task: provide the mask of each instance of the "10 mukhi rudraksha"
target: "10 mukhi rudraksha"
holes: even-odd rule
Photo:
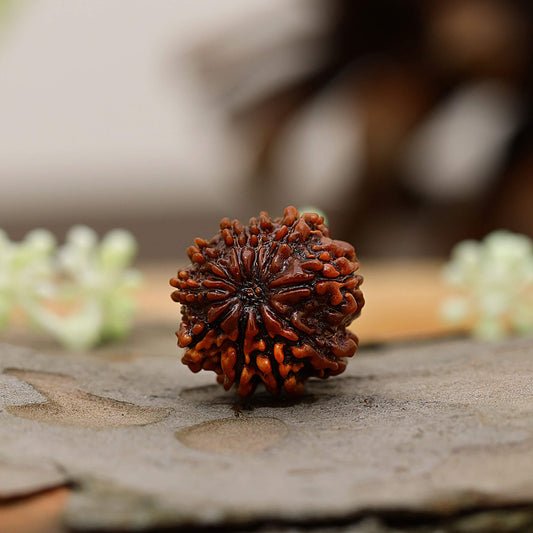
[[[181,304],[182,321],[178,333],[178,345],[186,350],[182,360],[193,372],[212,370],[227,391],[235,383],[239,396],[251,395],[262,381],[273,395],[283,390],[290,394],[300,394],[307,379],[313,377],[325,378],[342,373],[347,365],[346,358],[353,356],[358,346],[358,338],[346,328],[360,313],[365,302],[360,287],[363,278],[355,273],[359,267],[353,247],[345,242],[331,239],[322,217],[314,213],[299,214],[295,207],[287,207],[282,218],[272,220],[264,211],[258,219],[252,218],[247,227],[236,220],[222,219],[219,232],[209,242],[199,238],[186,252],[193,265],[179,272],[170,282],[175,289],[171,298]]]

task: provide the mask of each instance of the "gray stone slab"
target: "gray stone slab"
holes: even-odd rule
[[[33,494],[56,487],[64,485],[68,482],[68,475],[59,467],[45,460],[30,462],[17,462],[7,458],[0,458],[0,502]]]
[[[174,349],[166,351],[159,338],[152,349],[147,342],[131,357],[119,357],[111,350],[92,354],[38,353],[5,345],[0,347],[0,456],[20,461],[47,460],[59,465],[79,484],[67,509],[67,525],[78,530],[121,528],[137,530],[153,526],[231,524],[261,521],[288,521],[337,520],[367,512],[428,512],[448,514],[465,509],[533,504],[533,341],[517,340],[492,345],[465,340],[361,350],[344,375],[325,381],[311,381],[302,399],[272,398],[262,392],[244,403],[215,384],[212,373],[193,374],[179,364]]]

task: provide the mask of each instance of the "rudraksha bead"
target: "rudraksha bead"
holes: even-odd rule
[[[355,273],[359,267],[353,247],[344,241],[332,240],[322,217],[314,213],[299,214],[295,207],[287,207],[282,218],[272,220],[264,211],[245,226],[237,220],[222,219],[219,232],[209,241],[198,238],[186,252],[193,265],[179,272],[170,282],[175,289],[171,298],[181,304],[182,321],[178,333],[178,345],[186,350],[182,360],[193,372],[212,369],[227,391],[235,383],[240,397],[252,394],[259,383],[263,382],[268,391],[276,395],[283,390],[290,394],[300,394],[307,379],[311,377],[327,378],[345,371],[346,358],[353,356],[357,348],[358,338],[346,328],[360,313],[365,302],[360,287],[363,277]]]

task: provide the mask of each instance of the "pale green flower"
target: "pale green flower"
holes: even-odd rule
[[[68,232],[65,244],[58,250],[53,235],[46,230],[38,229],[31,232],[19,243],[12,243],[0,229],[0,329],[7,325],[14,306],[19,306],[34,325],[54,336],[61,343],[71,349],[87,349],[103,341],[121,339],[130,331],[136,307],[134,297],[135,290],[139,287],[141,279],[140,273],[129,268],[137,250],[137,244],[133,236],[125,230],[112,230],[99,242],[97,234],[87,226],[75,226]],[[52,312],[53,305],[60,303],[74,310],[65,316]]]
[[[450,298],[444,302],[441,310],[443,318],[450,322],[457,322],[469,318],[473,323],[472,335],[486,339],[498,339],[512,332],[528,334],[533,332],[533,241],[526,236],[501,230],[492,233],[480,242],[469,240],[460,243],[452,250],[451,259],[444,267],[443,274],[445,281],[461,294]]]
[[[125,230],[115,229],[106,234],[101,243],[99,251],[99,261],[102,268],[109,271],[116,271],[125,269],[133,260],[137,252],[137,244],[133,236]]]
[[[50,290],[51,282],[54,275],[54,271],[52,258],[56,244],[53,235],[45,230],[34,230],[26,235],[23,241],[16,243],[10,241],[5,232],[0,231],[0,329],[8,324],[11,314],[15,306],[25,302],[29,305],[37,305],[43,294]]]
[[[328,223],[328,218],[325,212],[319,208],[314,206],[306,205],[308,206],[299,207],[298,210],[301,214],[306,213],[315,213],[322,217],[324,219],[324,223],[327,227]]]
[[[59,262],[65,274],[70,277],[70,285],[65,286],[65,295],[78,299],[86,303],[79,312],[80,321],[75,324],[81,330],[84,326],[87,333],[84,342],[77,340],[80,348],[93,346],[96,342],[120,339],[127,335],[131,328],[136,307],[133,297],[135,291],[140,285],[141,277],[139,272],[128,268],[137,253],[137,244],[135,238],[125,230],[111,230],[99,243],[97,236],[92,229],[84,226],[76,226],[68,233],[66,242],[59,252]],[[92,332],[93,328],[98,328],[98,337],[95,343]],[[93,310],[94,306],[98,309],[98,314]]]

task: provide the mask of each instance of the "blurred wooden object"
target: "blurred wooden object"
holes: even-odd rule
[[[70,489],[63,487],[38,494],[5,502],[0,502],[0,531],[3,533],[62,533],[66,532],[62,525],[62,515]]]
[[[443,336],[459,333],[460,330],[443,322],[439,315],[439,308],[443,299],[449,292],[441,277],[442,261],[403,261],[401,262],[382,262],[370,263],[362,267],[361,271],[365,278],[363,286],[366,302],[361,317],[351,326],[360,338],[362,345],[379,342],[389,342]]]

